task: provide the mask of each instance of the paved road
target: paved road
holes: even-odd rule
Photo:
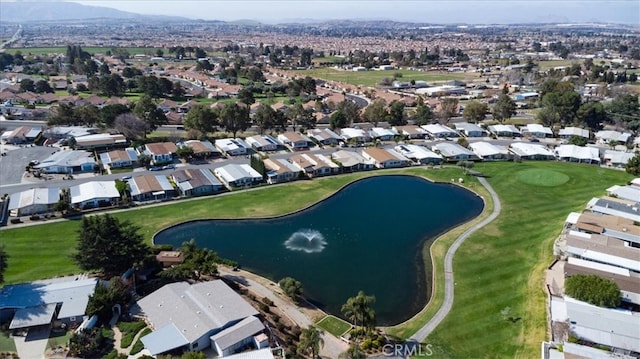
[[[445,276],[445,294],[443,303],[438,311],[432,319],[409,338],[409,341],[415,341],[420,342],[424,341],[427,337],[444,319],[448,314],[452,307],[454,298],[454,288],[455,284],[453,270],[453,258],[457,250],[468,237],[475,232],[493,221],[499,214],[501,210],[501,203],[496,193],[486,179],[482,177],[478,177],[479,182],[488,190],[492,198],[494,206],[492,213],[482,221],[467,230],[455,240],[446,253],[444,266]]]

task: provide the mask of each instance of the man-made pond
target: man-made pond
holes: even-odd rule
[[[182,242],[195,239],[197,245],[215,250],[222,257],[237,261],[243,268],[276,281],[289,276],[302,282],[305,297],[329,313],[341,316],[340,309],[347,298],[356,295],[359,290],[376,297],[375,308],[379,325],[389,325],[401,322],[416,314],[426,303],[430,295],[431,268],[425,268],[422,258],[423,245],[449,229],[473,218],[482,212],[484,203],[476,194],[454,185],[432,183],[418,177],[393,175],[373,177],[354,182],[327,199],[303,211],[290,215],[269,219],[208,220],[188,222],[161,231],[154,238],[155,244],[171,244],[178,248]]]

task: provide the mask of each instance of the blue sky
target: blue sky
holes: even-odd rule
[[[640,0],[584,0],[580,1],[558,0],[553,1],[543,0],[386,0],[327,0],[323,1],[303,0],[229,0],[199,1],[185,0],[73,0],[82,4],[104,6],[137,13],[181,16],[185,17],[212,20],[226,20],[251,19],[269,23],[293,19],[377,19],[437,23],[454,23],[459,22],[483,24],[492,23],[504,24],[530,22],[609,22],[640,25]]]

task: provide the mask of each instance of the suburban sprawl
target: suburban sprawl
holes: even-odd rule
[[[250,21],[232,22],[139,17],[127,19],[0,21],[0,358],[232,358],[236,359],[410,357],[467,358],[640,358],[640,27],[605,24],[445,25],[379,21],[340,21],[267,25]],[[193,239],[176,246],[155,243],[157,233],[189,221],[278,218],[307,210],[360,180],[389,175],[413,176],[471,191],[485,203],[480,215],[423,242],[413,255],[427,290],[427,305],[407,321],[383,327],[377,319],[376,295],[356,286],[337,313],[305,296],[303,280],[256,275],[236,258],[225,258]],[[335,222],[367,221],[370,210],[394,213],[408,209],[384,207],[384,190],[379,190],[381,204]],[[24,12],[30,2],[1,3],[0,10]],[[356,282],[368,273],[341,273]],[[393,220],[369,225],[403,226]],[[310,245],[317,233],[299,237]],[[293,248],[305,256],[317,249]]]

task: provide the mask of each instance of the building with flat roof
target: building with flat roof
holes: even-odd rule
[[[599,150],[594,147],[582,146],[578,146],[569,144],[567,145],[561,145],[556,147],[554,151],[558,159],[562,161],[574,162],[592,164],[600,164],[600,159]]]
[[[263,176],[254,169],[248,164],[228,164],[221,167],[215,168],[213,172],[227,187],[231,188],[236,187],[249,186],[263,181]]]
[[[394,149],[405,157],[417,163],[425,165],[430,164],[437,165],[442,163],[442,156],[434,152],[423,146],[416,145],[410,144],[402,144],[394,147]]]
[[[624,168],[630,159],[634,157],[636,154],[632,152],[628,152],[612,150],[605,150],[603,157],[605,165],[609,167],[620,168]]]
[[[285,132],[278,135],[277,139],[291,150],[294,151],[305,150],[312,146],[313,142],[310,138],[303,134],[296,132]]]
[[[535,144],[522,142],[514,142],[516,143],[511,143],[509,149],[516,159],[525,160],[550,160],[555,159],[554,153],[545,146],[539,144]]]
[[[298,179],[301,172],[301,170],[290,162],[285,159],[272,159],[268,158],[263,161],[265,168],[266,172],[267,182],[271,184],[292,181]]]
[[[21,126],[9,131],[6,131],[0,135],[0,140],[6,143],[11,144],[19,144],[32,143],[42,132],[42,127]]]
[[[455,138],[460,137],[459,133],[447,126],[439,124],[429,124],[421,126],[422,129],[426,130],[431,137],[436,139],[439,138]]]
[[[284,146],[281,142],[269,135],[255,135],[246,138],[245,141],[250,147],[257,151],[261,151],[265,152],[276,151],[282,148]]]
[[[339,163],[341,167],[343,172],[355,172],[357,171],[374,169],[375,167],[373,161],[368,160],[359,153],[354,151],[340,150],[331,154],[331,158],[335,161]]]
[[[338,144],[343,141],[343,138],[335,132],[327,128],[322,129],[312,129],[307,132],[307,135],[311,138],[316,141],[320,144],[324,146],[334,146]]]
[[[310,177],[316,177],[334,174],[336,174],[340,171],[340,167],[329,158],[323,155],[308,153],[303,154],[296,154],[291,156],[288,160],[296,167]]]
[[[590,134],[589,130],[584,129],[576,127],[567,127],[560,129],[558,133],[558,137],[565,139],[568,139],[574,136],[576,136],[588,139],[590,138]]]
[[[343,128],[340,130],[340,134],[343,139],[348,142],[363,143],[369,142],[372,140],[370,134],[366,131],[362,129],[356,128]]]
[[[520,128],[520,130],[523,136],[531,136],[539,138],[551,138],[554,136],[552,130],[548,127],[544,126],[540,124],[528,124]]]
[[[60,199],[60,188],[52,187],[50,188],[35,188],[11,194],[9,200],[8,210],[12,216],[21,216],[39,214],[50,212],[52,212],[55,205]]]
[[[112,148],[117,147],[125,147],[127,144],[127,140],[125,136],[121,134],[114,134],[103,133],[99,134],[94,134],[74,137],[75,141],[75,148],[80,149]]]
[[[463,160],[478,160],[479,158],[475,153],[464,147],[456,143],[450,142],[438,142],[433,147],[433,151],[441,155],[445,161],[451,162]]]
[[[394,138],[397,134],[393,129],[389,129],[380,127],[373,127],[369,132],[370,137],[374,139],[377,139],[381,141],[389,141],[394,139]]]
[[[216,193],[225,189],[225,187],[208,168],[190,168],[188,169],[182,169],[174,171],[171,175],[171,177],[183,196],[193,196],[206,195]]]
[[[428,132],[422,128],[416,125],[407,125],[403,126],[395,126],[391,128],[400,135],[405,137],[409,139],[424,139],[428,137]]]
[[[141,176],[136,176],[127,180],[128,184],[129,184],[132,200],[141,202],[144,201],[160,201],[172,198],[175,194],[175,189],[165,175],[143,175]]]
[[[99,154],[100,160],[103,166],[107,166],[111,168],[115,168],[130,167],[137,162],[138,156],[137,152],[132,148],[125,149],[120,149],[102,153]]]
[[[496,136],[499,137],[521,137],[521,132],[516,127],[512,125],[497,124],[495,125],[489,125],[488,130]]]
[[[181,147],[185,146],[191,148],[193,151],[193,157],[200,158],[208,158],[214,156],[220,156],[221,152],[209,141],[205,140],[206,141],[196,140],[188,140],[180,143]]]
[[[95,169],[97,164],[91,153],[86,151],[72,150],[70,151],[59,151],[55,153],[39,163],[40,164],[34,166],[34,168],[44,173],[72,174],[74,173],[91,172]]]
[[[145,144],[144,149],[144,153],[150,156],[152,160],[152,164],[156,164],[171,163],[173,159],[176,154],[178,148],[174,143],[170,142],[161,142],[159,143],[149,143]]]
[[[121,195],[117,189],[115,181],[94,181],[82,183],[78,185],[72,186],[68,189],[70,190],[71,204],[73,208],[88,209],[115,205],[120,200]]]
[[[487,142],[474,142],[469,144],[470,149],[480,158],[484,160],[509,160],[512,156],[508,150],[508,149],[503,146],[495,145],[491,143]]]
[[[464,122],[460,122],[454,124],[456,131],[457,131],[467,137],[484,137],[488,135],[487,131],[481,127],[475,124],[471,123]]]
[[[369,147],[362,150],[362,156],[366,159],[373,162],[377,168],[393,168],[409,166],[411,162],[410,160],[395,150],[391,149],[387,149],[375,147]]]
[[[191,285],[186,282],[168,284],[139,300],[137,304],[146,319],[152,327],[154,331],[140,339],[153,356],[180,348],[193,351],[199,351],[211,347],[216,348],[216,344],[229,350],[236,343],[254,335],[255,322],[246,318],[256,317],[259,313],[248,303],[221,280],[215,280]],[[216,335],[224,332],[222,339],[220,343],[216,343]],[[229,354],[218,352],[218,356]],[[235,327],[234,331],[223,332]],[[240,327],[236,327],[239,323],[243,323]],[[246,334],[245,338],[238,334]]]

